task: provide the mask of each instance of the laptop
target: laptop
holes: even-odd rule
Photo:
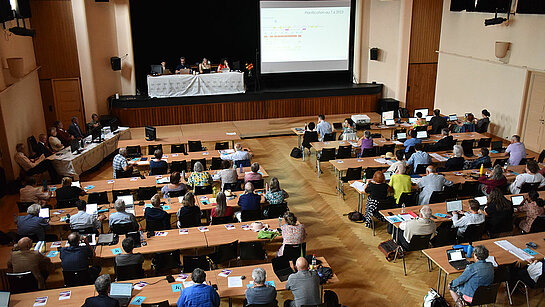
[[[10,296],[10,292],[4,291],[0,291],[0,307],[7,307],[9,306]]]
[[[503,152],[505,151],[503,147],[503,142],[501,141],[492,141],[491,144],[491,151]]]
[[[524,200],[524,196],[522,195],[514,195],[516,196],[511,196],[511,200],[513,204],[513,206],[517,206],[521,205]]]
[[[126,235],[127,238],[130,237],[133,239],[134,244],[134,248],[138,248],[142,246],[141,237],[143,236],[140,231],[134,231],[132,232],[128,232]]]
[[[128,158],[132,158],[141,157],[142,155],[141,151],[140,146],[127,146],[126,148],[127,152],[127,156]]]
[[[457,121],[458,119],[457,115],[455,114],[450,114],[449,116],[449,120],[452,121]]]
[[[92,215],[97,215],[98,213],[98,204],[87,204],[86,207],[86,213]]]
[[[385,125],[388,126],[395,126],[395,120],[393,119],[386,119],[385,121]]]
[[[427,131],[417,131],[417,135],[416,138],[419,139],[424,139],[428,138],[428,134]]]
[[[434,117],[430,115],[427,115],[429,116],[425,116],[427,117],[425,118],[427,122],[432,121],[430,120]]]
[[[449,263],[453,267],[458,270],[464,270],[469,263],[465,257],[462,249],[452,249],[447,251],[446,250]]]
[[[399,141],[405,141],[407,138],[407,133],[403,133],[405,132],[401,133],[397,133],[396,135],[396,139]]]
[[[122,199],[124,202],[126,207],[129,208],[133,207],[134,205],[133,195],[125,195],[121,196],[118,196],[117,199]]]
[[[114,245],[118,243],[119,237],[113,233],[109,233],[105,234],[101,234],[98,236],[97,245]]]
[[[133,283],[112,283],[110,287],[110,291],[109,296],[119,301],[121,307],[122,306],[127,306],[132,296]]]
[[[48,208],[41,208],[39,213],[39,217],[44,218],[49,218],[50,216],[50,209]]]
[[[179,72],[179,74],[190,74],[191,72],[191,70],[189,69],[180,69]]]
[[[275,273],[281,282],[286,281],[291,274],[295,273],[295,271],[291,268],[290,264],[290,260],[288,257],[284,256],[280,256],[272,259],[272,264],[274,273]]]
[[[481,206],[482,206],[486,205],[488,200],[487,197],[488,196],[482,196],[478,197],[473,198],[478,201]]]
[[[410,117],[409,120],[409,124],[414,124],[416,122],[417,118],[415,117]]]
[[[220,71],[223,73],[227,73],[230,72],[230,69],[228,68],[224,68]]]
[[[449,214],[454,211],[459,211],[463,209],[463,205],[462,200],[456,200],[452,201],[447,201],[446,203],[447,211]]]
[[[343,130],[343,128],[342,123],[333,123],[333,128],[336,130]]]

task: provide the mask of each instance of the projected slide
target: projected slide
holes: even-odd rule
[[[261,59],[261,73],[320,71],[349,70],[350,12],[350,0],[339,0],[337,1],[260,1],[260,27]]]

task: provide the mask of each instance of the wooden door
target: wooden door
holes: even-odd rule
[[[426,108],[429,110],[428,114],[431,115],[434,105],[435,92],[437,69],[437,63],[430,63],[426,64],[409,64],[408,76],[407,85],[408,83],[407,92],[407,108],[412,115],[415,109],[421,109]]]
[[[71,119],[74,115],[78,117],[80,121],[80,127],[83,127],[85,120],[80,83],[79,78],[65,78],[61,79],[51,79],[57,120],[62,121],[66,130],[71,123]]]
[[[526,147],[527,148],[538,153],[545,148],[545,74],[541,73],[532,73],[529,85],[523,128],[523,141]]]

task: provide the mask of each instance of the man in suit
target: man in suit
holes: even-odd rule
[[[453,147],[455,143],[452,136],[450,134],[449,136],[449,132],[448,128],[444,128],[441,130],[442,136],[442,138],[435,143],[435,149],[436,151],[449,150]]]
[[[51,156],[54,152],[50,149],[47,138],[47,135],[43,134],[40,134],[38,139],[37,148],[37,154],[42,154],[46,157],[47,157]]]
[[[70,146],[71,141],[74,137],[64,129],[63,124],[61,121],[57,121],[54,123],[54,127],[56,128],[57,133],[57,137],[65,147],[68,146]]]
[[[95,282],[95,286],[98,296],[90,297],[86,299],[82,307],[120,307],[119,302],[115,299],[108,296],[110,290],[111,280],[109,274],[103,274],[97,278]]]
[[[80,139],[84,138],[84,134],[79,125],[79,120],[78,118],[74,116],[71,121],[72,121],[69,127],[68,132],[69,133],[75,138],[79,140],[82,140]]]

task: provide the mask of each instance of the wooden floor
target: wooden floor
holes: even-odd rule
[[[350,188],[346,188],[347,194],[345,201],[334,192],[336,182],[333,171],[323,163],[323,175],[319,179],[314,171],[315,155],[305,161],[292,158],[288,155],[297,142],[297,136],[281,136],[242,140],[242,145],[251,148],[255,155],[255,160],[262,164],[269,174],[278,178],[282,187],[290,193],[289,207],[307,228],[307,252],[326,257],[341,282],[326,288],[334,290],[339,296],[342,304],[348,306],[422,306],[423,299],[430,287],[436,287],[438,274],[436,266],[432,272],[428,272],[425,256],[420,257],[418,252],[407,255],[407,266],[408,276],[403,276],[403,267],[401,262],[391,263],[386,261],[376,245],[390,238],[384,225],[379,224],[376,236],[361,224],[350,222],[344,214],[354,210],[357,204],[357,194]],[[10,218],[16,210],[14,200],[19,196],[8,196],[1,200],[0,207],[6,218],[0,224],[0,229],[6,230],[15,228]],[[103,179],[110,178],[112,173],[111,161],[107,161],[100,169],[89,174],[84,174],[81,180]],[[530,291],[531,306],[545,306],[543,291]],[[508,306],[508,301],[503,284],[497,298],[497,306]],[[518,291],[514,296],[514,306],[525,306],[524,294]],[[279,303],[291,297],[291,293],[283,291],[279,293]],[[52,276],[47,284],[58,284],[62,276]],[[242,306],[242,297],[234,300],[234,306]],[[106,272],[113,273],[112,268],[104,268]],[[222,306],[228,306],[227,300],[222,300]],[[269,256],[273,255],[274,251],[269,251]],[[446,298],[450,301],[448,293]]]

